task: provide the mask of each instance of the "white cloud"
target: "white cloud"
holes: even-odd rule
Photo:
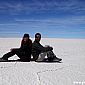
[[[25,25],[30,27],[34,26],[32,27],[38,27],[42,26],[40,27],[45,26],[65,26],[65,27],[69,26],[73,26],[76,25],[74,26],[80,25],[84,25],[85,23],[85,16],[71,16],[73,17],[61,18],[62,19],[58,18],[60,19],[56,18],[42,19],[24,19],[16,18],[15,17],[14,22],[10,22],[12,23],[8,22],[0,24],[0,26],[14,26]]]
[[[81,1],[81,2],[76,0],[72,0],[64,1],[63,0],[60,2],[55,0],[49,1],[40,2],[39,0],[34,1],[36,0],[34,0],[33,3],[26,3],[20,2],[12,3],[6,2],[2,4],[0,4],[0,9],[8,9],[10,13],[14,14],[12,13],[18,13],[22,11],[26,12],[39,11],[37,12],[41,11],[52,10],[58,11],[56,10],[70,11],[68,10],[73,11],[82,11],[80,10],[85,11],[85,4],[84,6],[85,3]]]
[[[76,25],[85,24],[85,16],[75,16],[66,18],[58,19],[40,19],[42,20],[38,19],[17,19],[16,17],[15,21],[17,22],[28,23],[40,23],[38,24],[42,23],[40,24],[44,23],[48,25]]]

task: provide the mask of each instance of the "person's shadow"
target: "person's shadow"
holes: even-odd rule
[[[36,61],[34,62],[41,63],[64,63],[61,61]]]

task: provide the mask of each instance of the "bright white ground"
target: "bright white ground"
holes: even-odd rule
[[[48,38],[50,39],[42,39],[41,41],[42,45],[48,45],[53,46],[54,50],[54,53],[59,57],[63,59],[62,63],[46,63],[28,62],[29,63],[23,62],[0,62],[0,85],[85,85],[85,39],[54,39]],[[0,38],[0,57],[1,57],[11,49],[9,48],[15,48],[20,46],[20,43],[21,39],[19,38]],[[18,58],[16,55],[9,59],[16,59]]]

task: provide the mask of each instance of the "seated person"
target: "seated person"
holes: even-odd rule
[[[41,34],[40,33],[36,33],[35,35],[35,39],[32,45],[32,49],[33,61],[52,61],[56,60],[57,61],[61,61],[62,59],[56,57],[56,56],[53,52],[53,50],[52,52],[53,48],[49,46],[45,47],[43,47],[40,43],[41,38]],[[47,54],[47,60],[45,57]]]
[[[10,57],[16,54],[20,59],[20,61],[22,61],[26,62],[24,61],[29,62],[31,60],[31,56],[32,48],[32,42],[30,38],[29,40],[29,34],[24,34],[23,38],[21,42],[21,47],[20,48],[16,48],[10,49],[12,50],[4,55],[3,56],[0,60],[5,61],[7,61],[9,57]]]

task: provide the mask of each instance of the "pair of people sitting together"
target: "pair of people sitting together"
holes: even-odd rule
[[[53,53],[52,49],[53,51],[53,48],[49,46],[43,47],[40,43],[41,38],[41,34],[40,33],[36,33],[35,35],[35,39],[33,43],[32,44],[32,40],[29,38],[29,34],[24,34],[23,38],[21,42],[21,47],[20,48],[16,48],[10,49],[12,50],[4,55],[3,56],[1,59],[3,61],[8,61],[8,58],[16,54],[20,59],[19,60],[24,62],[35,61],[56,61],[54,60],[59,61],[63,60],[62,59],[55,57],[57,56]],[[34,58],[31,58],[31,54],[33,57]],[[47,55],[47,58],[44,57]]]

